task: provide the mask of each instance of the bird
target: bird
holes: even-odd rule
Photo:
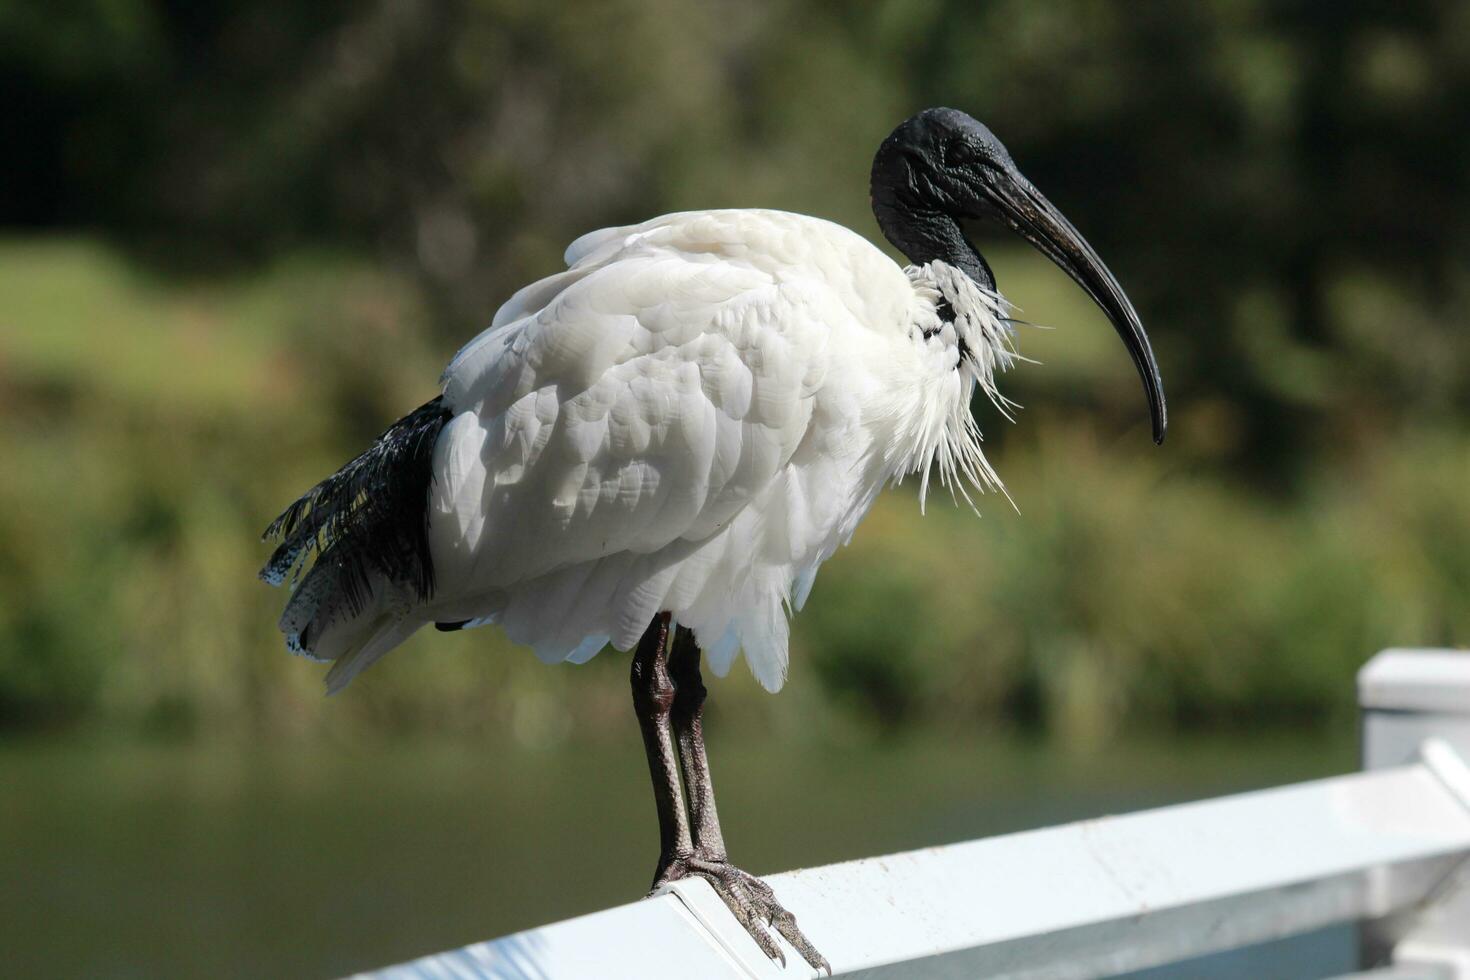
[[[970,407],[977,392],[1007,410],[997,379],[1019,359],[1010,307],[964,225],[975,221],[1017,233],[1070,277],[1106,314],[1142,378],[1155,443],[1163,442],[1167,420],[1162,379],[1141,319],[1114,276],[1079,232],[1023,175],[989,128],[961,110],[931,107],[904,121],[879,145],[870,174],[871,207],[882,234],[908,261],[902,266],[864,236],[828,220],[775,210],[737,209],[679,212],[583,235],[565,253],[566,267],[515,292],[444,369],[439,395],[391,424],[368,449],[292,503],[265,531],[278,544],[260,574],[268,583],[293,585],[278,625],[291,651],[331,664],[325,682],[332,694],[423,627],[452,631],[494,624],[545,662],[585,662],[606,648],[630,653],[632,699],[652,778],[660,844],[651,894],[683,878],[704,878],[768,957],[784,962],[778,934],[815,969],[832,970],[765,882],[732,864],[722,836],[704,741],[702,661],[722,677],[741,656],[761,686],[778,692],[787,677],[789,618],[805,604],[820,566],[847,542],[883,488],[916,473],[927,495],[930,474],[961,495],[1001,489]]]

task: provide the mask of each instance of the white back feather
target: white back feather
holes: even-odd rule
[[[1006,344],[983,350],[989,365],[967,370],[915,336],[916,324],[931,322],[940,295],[986,312],[990,320],[962,325],[970,348],[998,343],[999,299],[965,293],[943,267],[905,272],[860,236],[829,222],[771,210],[681,213],[581,237],[567,251],[568,270],[527,286],[501,308],[491,327],[461,350],[444,374],[445,402],[455,414],[436,446],[429,532],[439,591],[415,620],[499,622],[512,640],[533,646],[543,660],[588,659],[607,642],[622,650],[634,645],[656,612],[667,610],[695,632],[717,674],[726,671],[740,649],[761,685],[776,691],[787,676],[788,611],[804,603],[820,564],[847,540],[883,485],[907,472],[937,464],[947,483],[963,477],[981,487],[999,485],[979,450],[967,400],[977,382],[989,393]]]

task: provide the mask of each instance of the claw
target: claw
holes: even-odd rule
[[[813,968],[832,976],[832,966],[813,946],[799,929],[795,916],[779,904],[772,889],[766,882],[735,867],[725,860],[709,860],[696,856],[673,859],[660,873],[660,883],[693,875],[707,880],[736,920],[770,959],[786,967],[786,957],[772,935],[772,931],[784,938]]]

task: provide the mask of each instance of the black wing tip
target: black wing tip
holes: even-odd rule
[[[374,579],[379,576],[410,587],[422,601],[433,594],[435,583],[428,538],[428,491],[433,482],[432,458],[439,434],[453,415],[440,395],[396,421],[368,449],[290,504],[266,529],[262,538],[281,542],[258,575],[266,583],[277,586],[301,572],[308,558],[316,552],[318,566],[325,562],[334,567],[343,595],[354,614],[364,608],[374,592]]]

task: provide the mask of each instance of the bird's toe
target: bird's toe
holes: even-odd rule
[[[737,921],[768,957],[785,967],[786,959],[771,931],[779,934],[814,968],[831,975],[831,964],[814,947],[801,931],[794,916],[779,903],[772,888],[767,883],[724,860],[713,860],[695,856],[673,860],[661,871],[656,887],[685,877],[696,876],[707,880]]]

